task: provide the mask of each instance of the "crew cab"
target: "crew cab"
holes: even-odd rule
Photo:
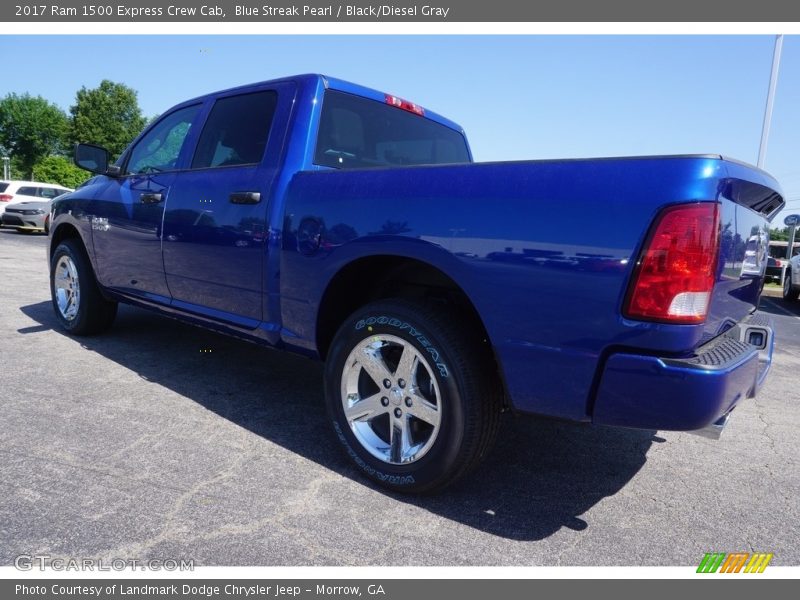
[[[325,361],[326,400],[333,434],[366,477],[395,490],[419,493],[440,490],[472,470],[489,451],[504,410],[614,426],[718,433],[738,403],[754,396],[769,370],[774,339],[768,319],[756,312],[766,264],[769,220],[785,205],[777,182],[763,170],[715,155],[475,163],[461,126],[406,99],[321,75],[302,75],[230,89],[186,101],[162,113],[112,165],[104,148],[78,144],[75,162],[96,175],[84,187],[53,202],[49,247],[52,300],[60,325],[74,335],[96,334],[111,327],[118,302],[129,303],[257,343]]]

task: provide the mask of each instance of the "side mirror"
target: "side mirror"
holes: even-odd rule
[[[88,144],[76,144],[74,148],[74,161],[77,166],[81,168],[96,174],[107,174],[109,170],[109,154],[107,150],[99,146]]]

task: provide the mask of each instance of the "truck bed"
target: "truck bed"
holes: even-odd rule
[[[316,316],[329,281],[343,266],[367,256],[386,255],[425,260],[453,279],[471,299],[487,331],[515,409],[577,420],[590,420],[600,365],[610,354],[634,347],[637,352],[677,358],[691,356],[696,350],[754,312],[760,291],[759,264],[745,264],[749,244],[766,244],[767,218],[782,204],[776,182],[764,172],[717,155],[682,156],[490,163],[403,168],[312,171],[297,173],[288,188],[281,257],[281,313],[287,342],[313,351],[317,339]],[[708,318],[703,325],[672,325],[626,320],[620,310],[637,255],[657,212],[669,204],[705,200],[721,204],[721,252],[716,284]],[[310,252],[305,245],[310,230],[318,235],[318,247]]]

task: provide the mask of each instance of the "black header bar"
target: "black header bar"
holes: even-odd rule
[[[295,2],[283,0],[211,0],[207,2],[146,0],[77,0],[31,1],[18,0],[0,4],[0,21],[12,22],[308,22],[614,22],[800,22],[800,3],[783,0],[762,0],[758,2],[735,0],[671,0],[667,2],[647,2],[640,0],[559,0],[555,2],[522,2],[518,0],[432,0],[426,3],[403,0],[379,1],[351,0],[344,2],[305,0]]]

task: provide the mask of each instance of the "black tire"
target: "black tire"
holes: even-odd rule
[[[89,335],[99,333],[109,328],[113,323],[117,310],[117,303],[104,298],[100,291],[89,259],[80,241],[75,239],[66,239],[56,249],[50,262],[50,288],[53,307],[60,324],[68,332],[75,335]],[[69,268],[71,264],[75,270]]]
[[[785,276],[783,290],[783,298],[788,301],[796,301],[800,295],[800,287],[791,285],[791,273],[788,269],[785,273]]]
[[[490,349],[481,343],[482,337],[464,327],[466,320],[457,318],[452,309],[434,304],[397,299],[380,301],[364,306],[348,318],[339,329],[330,348],[325,371],[326,402],[335,433],[350,457],[367,477],[391,490],[408,493],[430,493],[439,491],[473,470],[489,452],[498,431],[502,400],[502,394]],[[380,346],[380,363],[390,371],[391,384],[385,391],[361,365],[354,366],[353,357],[366,356],[364,348]],[[390,438],[396,423],[402,423],[409,439],[421,443],[427,438],[427,449],[413,451],[405,461],[396,460]],[[385,414],[363,421],[356,418],[359,434],[345,415],[345,402],[352,411],[357,402],[367,396],[375,397],[385,393],[393,399],[383,397],[375,405],[376,414],[385,409]],[[400,377],[400,356],[407,351],[414,357],[414,379],[406,384]],[[424,395],[435,402],[438,425],[432,426],[413,415],[415,411],[427,411]],[[390,445],[383,459],[375,455],[376,447],[362,441],[376,432],[376,441]],[[346,386],[355,381],[359,389],[357,394],[346,393]],[[362,394],[363,377],[370,389]],[[393,347],[395,352],[394,362],[387,356]],[[407,393],[415,396],[413,409],[410,396],[400,400]],[[408,411],[400,420],[398,411]]]

